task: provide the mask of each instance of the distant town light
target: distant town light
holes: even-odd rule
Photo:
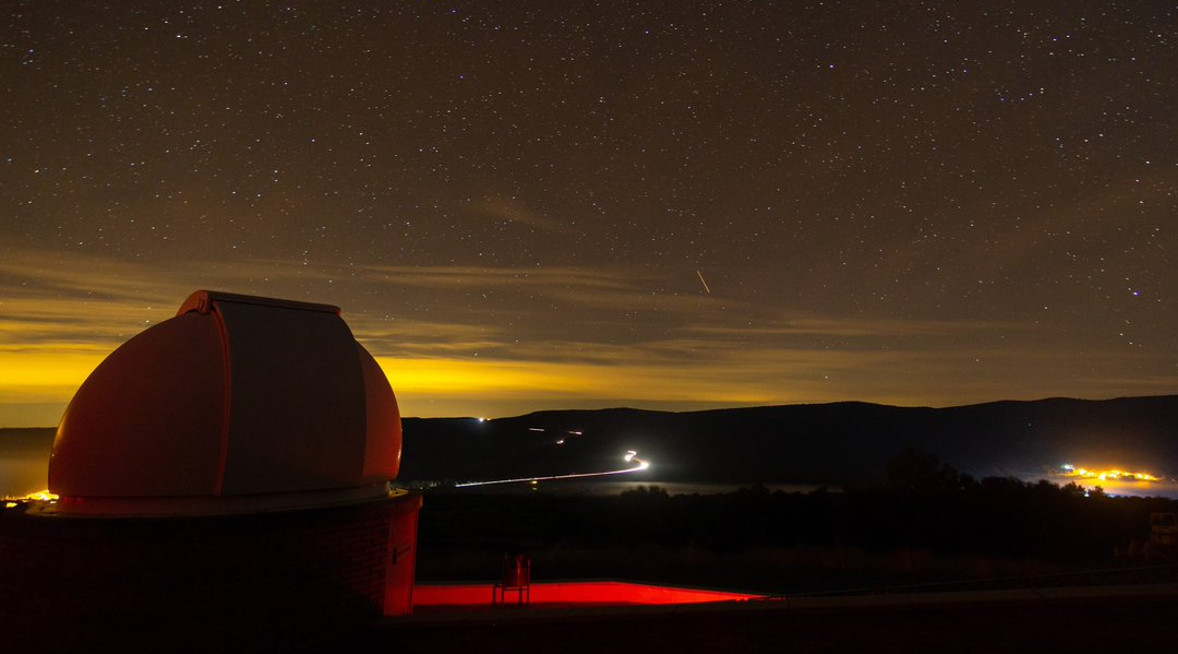
[[[1070,464],[1064,464],[1059,467],[1065,477],[1083,479],[1094,479],[1100,481],[1126,481],[1155,482],[1160,481],[1160,477],[1151,473],[1143,472],[1132,472],[1115,469],[1090,469],[1086,467],[1076,467]]]
[[[40,501],[55,502],[59,499],[58,495],[53,493],[46,489],[25,495],[20,497],[12,496],[7,496],[2,498],[5,502],[6,508],[14,508],[20,501]]]

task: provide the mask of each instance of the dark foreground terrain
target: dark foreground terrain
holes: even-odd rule
[[[1178,513],[1178,501],[1161,498],[1110,497],[1074,486],[996,477],[977,480],[942,464],[927,452],[911,451],[891,461],[885,482],[839,492],[788,493],[753,487],[716,495],[669,495],[655,486],[611,496],[563,496],[540,493],[507,495],[468,493],[465,489],[428,493],[420,516],[418,578],[427,581],[495,579],[504,553],[522,552],[532,556],[534,576],[539,579],[612,578],[779,594],[1002,579],[1020,579],[1101,568],[1173,563],[1174,550],[1149,546],[1151,513]]]
[[[447,616],[420,615],[387,621],[350,644],[334,644],[320,651],[415,652],[567,652],[571,653],[626,652],[726,653],[731,652],[870,652],[877,654],[924,652],[986,653],[1110,651],[1122,652],[1171,651],[1178,640],[1178,587],[1172,584],[1045,592],[968,593],[909,597],[855,597],[826,602],[768,602],[653,609],[608,609],[553,612],[508,609]]]

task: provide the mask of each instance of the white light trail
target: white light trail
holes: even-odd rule
[[[505,484],[512,483],[520,483],[546,481],[603,476],[631,473],[650,468],[650,463],[637,457],[637,452],[630,450],[623,458],[625,462],[633,464],[629,467],[620,469],[597,472],[533,477],[459,483],[455,484],[456,488]]]
[[[706,291],[710,295],[711,293],[710,288],[707,283],[703,276],[701,271],[697,269],[696,271],[699,278],[702,284]]]

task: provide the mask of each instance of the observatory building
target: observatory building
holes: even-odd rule
[[[379,617],[410,612],[419,496],[389,489],[400,463],[401,427],[396,398],[377,362],[355,339],[335,306],[199,291],[183,302],[176,316],[133,337],[102,362],[79,389],[61,420],[48,467],[49,490],[61,497],[55,502],[30,503],[18,516],[7,510],[0,524],[0,610],[16,628],[0,638],[20,638],[23,649],[125,650],[136,643],[167,650],[258,651],[275,649]]]

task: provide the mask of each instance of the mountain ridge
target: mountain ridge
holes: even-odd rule
[[[978,476],[1009,476],[1054,467],[1069,461],[1147,468],[1171,475],[1178,473],[1178,395],[1153,395],[1094,400],[1056,397],[1037,400],[1007,400],[952,407],[904,407],[852,401],[831,403],[709,409],[683,412],[654,411],[623,407],[587,410],[547,410],[485,421],[461,418],[406,420],[402,479],[492,478],[577,472],[589,465],[604,465],[631,448],[652,462],[649,478],[670,481],[766,483],[850,483],[882,475],[887,462],[909,447],[930,451],[957,469]]]
[[[476,480],[572,473],[618,468],[621,455],[632,449],[652,464],[650,470],[631,479],[703,482],[852,484],[882,476],[888,461],[910,447],[931,452],[947,464],[975,476],[1017,476],[1071,462],[1083,465],[1118,465],[1178,477],[1178,395],[1148,395],[1097,400],[1057,397],[1034,400],[1005,400],[950,407],[906,407],[854,401],[708,409],[676,412],[625,407],[536,411],[516,416],[484,420],[473,418],[403,418],[402,480]],[[0,428],[0,441],[10,448],[47,454],[55,428]]]

